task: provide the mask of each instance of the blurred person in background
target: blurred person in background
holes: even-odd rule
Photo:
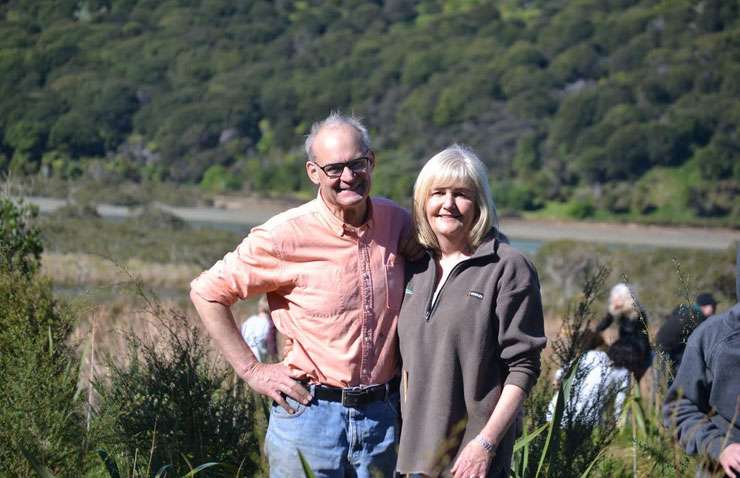
[[[276,355],[276,337],[275,328],[270,315],[270,310],[266,296],[262,296],[259,301],[257,314],[249,316],[242,324],[240,330],[242,336],[244,340],[249,346],[256,359],[261,362],[266,362],[268,358],[273,359]]]
[[[693,304],[689,306],[682,304],[674,309],[659,330],[656,336],[656,348],[664,353],[669,362],[670,374],[674,377],[681,362],[688,338],[698,325],[716,312],[717,302],[712,294],[704,292],[697,295]]]
[[[630,370],[633,366],[632,344],[620,338],[608,348],[600,334],[589,330],[582,337],[586,351],[579,359],[570,398],[563,411],[563,419],[571,418],[595,425],[607,421],[618,422],[630,384]],[[556,406],[557,392],[549,404],[546,417],[551,422]],[[558,387],[564,371],[561,367],[554,375]]]
[[[603,332],[616,322],[618,329],[618,338],[631,345],[634,359],[629,367],[638,383],[652,363],[652,351],[647,330],[647,317],[639,305],[633,292],[627,284],[619,283],[612,288],[609,295],[607,313],[603,319],[596,326],[596,332]]]
[[[538,276],[531,262],[506,242],[496,227],[496,213],[490,193],[485,167],[472,151],[456,145],[437,154],[426,163],[415,182],[413,215],[420,243],[427,248],[427,253],[418,261],[408,264],[407,283],[398,328],[403,367],[401,405],[403,423],[397,471],[413,476],[508,477],[515,437],[514,421],[519,417],[524,399],[540,374],[540,354],[546,342]]]

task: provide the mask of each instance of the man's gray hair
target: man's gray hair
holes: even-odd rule
[[[347,116],[338,111],[332,111],[328,117],[323,120],[313,123],[311,130],[305,141],[305,151],[307,156],[307,160],[314,161],[315,157],[312,150],[313,143],[319,131],[325,127],[334,127],[343,125],[347,125],[353,128],[357,131],[360,144],[359,145],[363,152],[368,152],[370,149],[370,140],[368,130],[362,123],[359,118],[353,116]]]

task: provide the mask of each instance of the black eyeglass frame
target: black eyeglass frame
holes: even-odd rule
[[[328,177],[334,179],[341,177],[345,168],[349,168],[354,174],[366,173],[373,161],[372,151],[367,151],[364,155],[345,162],[332,163],[322,166],[312,160],[309,161],[320,169]],[[360,169],[353,169],[352,164],[362,160],[364,160],[365,165]],[[337,174],[331,174],[326,171],[326,168],[335,167],[341,167],[341,168]]]

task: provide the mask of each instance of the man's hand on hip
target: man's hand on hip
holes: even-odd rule
[[[310,394],[293,376],[291,372],[286,366],[281,363],[268,364],[256,362],[250,367],[245,376],[245,380],[250,387],[257,392],[270,398],[292,415],[296,411],[286,402],[285,397],[288,396],[305,405],[309,403],[312,398]]]

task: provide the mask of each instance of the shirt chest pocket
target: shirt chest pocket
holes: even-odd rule
[[[347,308],[347,279],[338,268],[326,267],[328,268],[318,268],[300,273],[298,277],[298,295],[293,299],[294,303],[304,309],[309,317],[334,317],[345,312]]]

